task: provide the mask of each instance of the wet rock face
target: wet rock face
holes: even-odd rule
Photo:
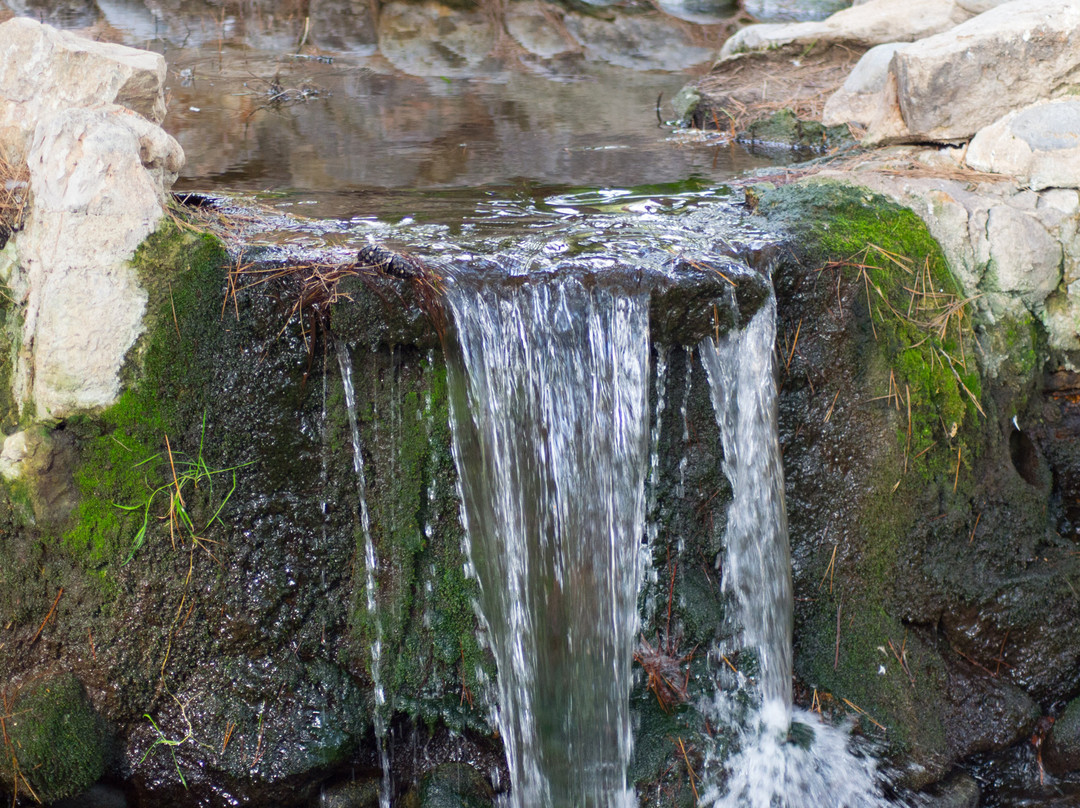
[[[105,775],[126,782],[141,804],[178,806],[232,801],[289,806],[314,799],[321,782],[353,781],[330,790],[340,804],[366,799],[381,781],[372,724],[376,684],[384,689],[395,800],[411,791],[421,805],[481,804],[508,783],[501,745],[490,726],[493,661],[478,639],[475,583],[467,578],[450,437],[448,376],[423,274],[405,279],[379,270],[380,252],[346,268],[336,302],[311,296],[291,277],[232,294],[223,269],[230,264],[217,241],[169,226],[147,241],[134,259],[141,277],[158,278],[149,288],[149,335],[136,347],[130,385],[115,406],[12,441],[4,462],[35,467],[21,476],[39,487],[0,492],[0,612],[9,616],[0,641],[17,653],[0,655],[0,681],[28,680],[57,664],[74,670],[94,709],[117,730],[116,754],[104,761]],[[727,497],[707,379],[692,347],[704,336],[753,314],[769,291],[761,276],[720,259],[677,272],[682,281],[656,287],[654,336],[671,342],[657,347],[651,404],[658,455],[649,515],[659,531],[644,623],[650,644],[704,689],[711,682],[704,653],[690,658],[694,646],[710,644],[725,625],[716,569]],[[647,725],[659,733],[634,772],[646,784],[664,776],[678,755],[663,733],[702,725],[694,710],[665,714],[643,675],[633,698]],[[366,530],[338,350],[351,358],[367,521]],[[365,550],[369,531],[376,558],[374,609],[369,606]],[[464,760],[483,777],[438,769],[441,764]],[[295,314],[295,300],[318,300],[320,310]],[[56,599],[57,615],[34,637]]]
[[[779,305],[778,350],[782,356],[780,412],[796,590],[796,672],[805,684],[853,702],[889,729],[883,739],[909,768],[908,785],[920,786],[939,778],[957,758],[982,750],[999,750],[1030,734],[1040,710],[1075,691],[1080,607],[1063,579],[1079,574],[1074,542],[1052,531],[1053,482],[1040,428],[1030,427],[1038,408],[1027,409],[1029,391],[1039,383],[1035,363],[1004,372],[965,383],[985,412],[977,413],[964,389],[956,389],[969,408],[965,418],[946,428],[945,400],[919,393],[913,345],[894,342],[902,334],[889,312],[876,289],[887,295],[887,274],[861,276],[860,270],[820,269],[831,249],[838,260],[866,264],[865,244],[886,234],[861,230],[859,210],[895,237],[918,222],[866,192],[827,187],[782,189],[762,195],[758,210],[794,228],[797,260],[780,266],[776,278]],[[918,444],[920,410],[937,422]],[[885,248],[910,257],[918,255],[916,241]],[[959,344],[938,347],[934,355],[956,355],[959,370]],[[844,247],[844,232],[860,234],[852,247]],[[1017,411],[1023,432],[1008,420]],[[934,286],[948,290],[947,273]]]
[[[1067,706],[1064,711],[1056,720],[1047,738],[1044,757],[1048,770],[1055,774],[1060,775],[1080,769],[1080,700],[1073,699]]]

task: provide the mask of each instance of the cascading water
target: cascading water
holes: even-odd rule
[[[481,588],[480,609],[498,667],[500,704],[497,718],[511,773],[511,801],[518,808],[563,807],[628,808],[636,803],[626,775],[633,751],[629,701],[632,653],[638,626],[636,603],[640,574],[639,555],[645,511],[644,481],[648,450],[649,317],[647,293],[608,289],[570,277],[543,277],[532,280],[506,279],[494,284],[458,278],[447,292],[461,355],[452,363],[454,443],[470,557]]]
[[[723,469],[732,486],[732,501],[728,511],[723,589],[735,598],[743,647],[755,649],[757,656],[757,685],[763,705],[762,714],[774,717],[780,730],[787,731],[792,703],[792,648],[793,604],[783,471],[776,428],[776,395],[772,361],[775,330],[775,307],[771,299],[744,330],[703,341],[698,350],[710,382],[710,394],[720,427],[723,446]]]
[[[515,808],[629,808],[637,803],[627,772],[632,759],[631,662],[640,623],[638,591],[663,525],[657,485],[670,486],[678,500],[689,496],[691,456],[684,454],[668,482],[658,480],[670,348],[656,345],[656,410],[649,413],[650,303],[680,283],[678,331],[671,344],[695,343],[707,332],[715,335],[686,350],[687,375],[697,354],[707,373],[733,499],[728,510],[722,588],[733,604],[735,636],[716,656],[736,651],[747,675],[716,674],[716,695],[698,705],[727,741],[707,759],[700,804],[734,808],[808,808],[880,804],[872,759],[848,752],[848,734],[792,707],[792,590],[773,368],[776,307],[763,277],[739,262],[723,263],[727,223],[704,210],[667,223],[660,250],[654,233],[636,234],[615,216],[601,232],[598,217],[536,243],[520,241],[479,261],[472,252],[452,252],[445,288],[452,338],[447,341],[454,451],[470,569],[481,587],[478,611],[498,668],[498,725],[511,777],[509,804]],[[688,375],[678,404],[684,453],[691,446],[693,391]],[[748,326],[721,333],[750,304],[757,310]],[[658,327],[672,327],[672,315],[657,307]],[[670,545],[684,552],[682,535],[671,537]]]
[[[386,696],[382,680],[382,651],[383,631],[376,596],[376,576],[378,563],[371,528],[371,522],[367,499],[367,490],[360,435],[356,411],[352,361],[347,347],[338,345],[336,351],[341,374],[352,444],[354,472],[357,476],[359,512],[364,543],[366,606],[375,626],[375,637],[371,646],[371,674],[376,704],[373,713],[373,721],[383,778],[379,796],[380,808],[390,808],[391,782],[391,772],[386,740],[387,730],[385,714]]]
[[[782,463],[776,424],[777,403],[774,370],[775,300],[770,298],[745,329],[702,341],[698,349],[710,381],[710,393],[721,431],[724,454],[723,469],[732,486],[732,501],[728,510],[723,589],[732,595],[741,634],[733,641],[735,648],[750,649],[756,656],[756,672],[752,686],[754,705],[749,711],[731,688],[719,688],[713,704],[704,706],[721,724],[738,729],[737,752],[721,764],[725,773],[702,795],[701,804],[723,808],[869,808],[886,805],[878,790],[873,759],[850,752],[847,732],[822,723],[815,714],[792,708],[792,648],[793,602]]]

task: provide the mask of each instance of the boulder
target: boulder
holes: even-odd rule
[[[886,85],[890,65],[894,54],[905,47],[909,43],[891,42],[873,47],[862,56],[840,89],[828,99],[822,115],[822,123],[827,127],[852,123],[865,126],[874,118],[881,100],[881,95]]]
[[[532,54],[545,59],[579,51],[579,45],[561,23],[561,13],[552,7],[538,3],[513,3],[506,6],[505,23],[507,31],[521,47]]]
[[[169,190],[184,162],[181,147],[157,125],[164,118],[164,60],[160,55],[86,40],[21,17],[0,25],[0,153],[28,167],[31,196],[23,228],[13,239],[16,262],[8,282],[21,310],[22,327],[12,383],[14,400],[21,410],[29,404],[38,419],[51,419],[110,404],[120,393],[119,371],[142,329],[147,295],[129,262],[137,247],[158,227]]]
[[[1054,187],[1080,187],[1080,99],[1069,97],[1055,100],[1043,100],[1007,115],[979,131],[972,140],[966,155],[966,164],[975,170],[1005,174],[1036,190]]]
[[[663,15],[619,15],[610,21],[586,14],[569,13],[564,20],[566,27],[583,48],[587,58],[637,70],[679,70],[711,60],[715,54],[713,49],[694,42],[692,33],[684,23]]]
[[[25,306],[22,346],[14,379],[16,401],[33,401],[38,418],[60,418],[74,411],[109,405],[120,393],[119,370],[141,330],[147,296],[129,262],[140,243],[155,230],[163,212],[163,194],[184,161],[179,145],[158,127],[120,106],[105,105],[94,108],[76,107],[41,120],[28,154],[33,202],[25,229],[16,240],[22,267],[16,289]]]
[[[488,15],[481,11],[456,10],[437,2],[411,3],[393,2],[380,9],[378,27],[378,42],[380,50],[390,63],[407,74],[419,76],[473,76],[495,47],[495,33]]]
[[[865,3],[840,11],[821,21],[783,24],[762,24],[749,26],[738,31],[724,44],[720,56],[724,58],[747,51],[768,50],[790,45],[811,47],[815,45],[841,44],[866,48],[889,42],[910,42],[948,30],[972,16],[957,3],[938,0],[912,0],[901,5],[889,0],[870,0]]]
[[[32,19],[20,16],[0,25],[0,141],[5,147],[10,163],[23,160],[36,122],[49,114],[72,107],[103,103],[115,103],[137,113],[153,123],[160,124],[165,117],[164,86],[167,69],[162,55],[109,43],[97,42],[41,24]]]
[[[948,31],[927,37],[896,53],[892,59],[878,117],[870,124],[865,143],[876,144],[891,142],[956,142],[968,139],[980,129],[1035,99],[1062,96],[1078,87],[1077,71],[1080,66],[1080,0],[1012,0],[989,10]]]

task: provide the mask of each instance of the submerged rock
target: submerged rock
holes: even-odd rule
[[[495,32],[488,15],[478,10],[458,10],[431,0],[421,3],[392,2],[381,7],[378,17],[378,39],[381,52],[391,64],[406,73],[418,76],[468,76],[476,74],[495,46]]]
[[[417,789],[403,800],[403,808],[491,808],[494,804],[495,796],[490,786],[480,774],[471,765],[459,763],[448,763],[438,767],[425,775]]]

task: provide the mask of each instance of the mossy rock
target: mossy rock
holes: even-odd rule
[[[957,447],[966,444],[969,460],[974,447],[966,435],[982,414],[982,381],[974,356],[975,348],[970,318],[964,319],[964,299],[940,248],[922,220],[911,211],[872,191],[841,182],[809,181],[767,190],[758,197],[757,212],[790,233],[792,249],[799,264],[815,267],[835,285],[843,281],[861,284],[866,296],[853,301],[865,318],[862,327],[870,331],[877,356],[864,355],[868,371],[893,376],[892,384],[885,392],[911,413],[911,421],[904,424],[904,446],[927,476],[947,469],[950,456],[955,463]],[[933,445],[940,451],[920,454]],[[943,454],[944,445],[952,450]]]
[[[796,151],[821,152],[852,140],[846,127],[835,127],[827,128],[817,121],[800,119],[791,109],[784,108],[770,115],[752,122],[745,131],[739,133],[737,139],[743,143],[770,148],[784,148]]]
[[[788,235],[787,250],[774,276],[779,304],[778,344],[781,361],[780,431],[784,455],[796,601],[795,668],[802,685],[860,722],[863,731],[883,742],[908,778],[905,785],[919,787],[943,775],[958,756],[1010,743],[1027,723],[1031,701],[1015,688],[1031,689],[1017,678],[1001,686],[1002,714],[975,728],[963,720],[963,683],[973,675],[955,647],[991,670],[1008,626],[1014,642],[1026,635],[1019,603],[1043,602],[1048,589],[1024,574],[1017,559],[1031,556],[1046,533],[1046,517],[1035,504],[1049,489],[1024,482],[1013,468],[999,413],[1032,379],[989,384],[978,363],[970,312],[939,247],[918,215],[878,194],[843,182],[815,179],[780,187],[758,189],[756,211]],[[983,613],[1000,622],[975,632],[993,651],[963,645],[963,616]],[[1035,372],[1026,354],[1008,367]],[[1016,342],[1031,344],[1017,326]]]
[[[12,700],[6,724],[6,747],[0,762],[0,774],[9,789],[16,783],[18,792],[30,791],[40,802],[49,803],[83,792],[101,777],[104,771],[109,740],[104,723],[95,711],[78,679],[70,672],[38,681],[20,690]],[[17,771],[12,765],[13,758],[17,765]]]

